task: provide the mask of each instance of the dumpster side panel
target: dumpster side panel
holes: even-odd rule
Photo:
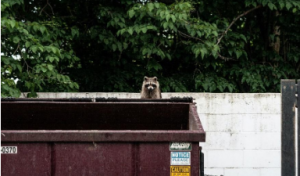
[[[130,176],[137,175],[137,176],[160,175],[170,175],[170,157],[169,142],[145,142],[139,143],[133,142],[129,143],[123,142],[125,143],[100,143],[74,143],[24,143],[20,144],[16,143],[3,143],[2,146],[18,146],[18,154],[2,154],[1,171],[1,175],[21,175],[28,176],[33,175],[44,176],[48,176],[52,175],[57,176],[69,176],[80,175],[91,176],[95,175],[116,176],[114,175]],[[200,163],[199,158],[199,144],[196,142],[192,143],[191,160],[191,176],[198,176]]]
[[[137,175],[141,176],[156,175],[170,175],[170,158],[169,143],[140,143],[139,147],[138,145],[139,162],[137,171]]]
[[[114,176],[118,175],[127,176],[132,176],[134,172],[134,168],[132,166],[133,158],[132,151],[133,149],[131,143],[65,143],[56,143],[53,147],[53,157],[55,158],[53,162],[55,166],[54,171],[54,176],[72,176],[77,175],[92,176],[97,175]]]
[[[158,175],[170,175],[170,168],[171,164],[170,160],[171,160],[170,156],[171,152],[169,149],[169,143],[140,143],[138,147],[139,161],[137,172],[137,175],[141,176]],[[194,176],[199,176],[200,165],[199,156],[199,143],[195,142],[196,143],[192,143],[191,160],[191,175]]]
[[[16,146],[17,148],[17,154],[1,154],[1,175],[6,176],[13,176],[11,175],[17,176],[21,175],[28,176],[32,175],[43,176],[50,176],[51,174],[51,150],[50,146],[46,143],[2,143],[1,146]]]

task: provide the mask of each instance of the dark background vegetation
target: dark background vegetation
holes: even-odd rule
[[[183,0],[179,1],[165,0],[151,1],[123,0],[1,0],[1,97],[18,97],[21,92],[31,92],[27,95],[31,97],[36,96],[36,92],[75,92],[79,91],[98,92],[139,92],[144,76],[157,76],[163,92],[279,92],[280,79],[294,79],[300,77],[300,2],[296,0],[216,0],[212,1],[202,0]]]

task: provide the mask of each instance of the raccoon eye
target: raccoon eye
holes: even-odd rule
[[[157,87],[155,84],[151,85],[155,88]]]

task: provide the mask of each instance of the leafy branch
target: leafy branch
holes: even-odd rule
[[[262,7],[262,5],[259,5],[257,6],[256,7],[251,9],[247,11],[246,11],[235,18],[234,19],[227,28],[221,35],[218,39],[217,44],[218,46],[219,44],[223,38],[228,32],[229,30],[236,21],[242,17],[255,10]]]
[[[49,0],[47,0],[47,1],[46,5],[42,8],[39,14],[40,16],[44,10],[47,6],[49,6],[53,15],[54,15],[54,12],[52,7],[50,3],[49,4]]]

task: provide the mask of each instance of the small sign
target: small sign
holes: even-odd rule
[[[191,151],[192,147],[191,143],[185,142],[171,142],[170,145],[169,149],[171,150],[169,151]]]
[[[1,146],[1,154],[17,154],[17,146]]]
[[[190,152],[171,152],[171,164],[169,165],[191,165],[191,157]]]
[[[190,166],[170,166],[170,176],[190,176],[191,171]]]

